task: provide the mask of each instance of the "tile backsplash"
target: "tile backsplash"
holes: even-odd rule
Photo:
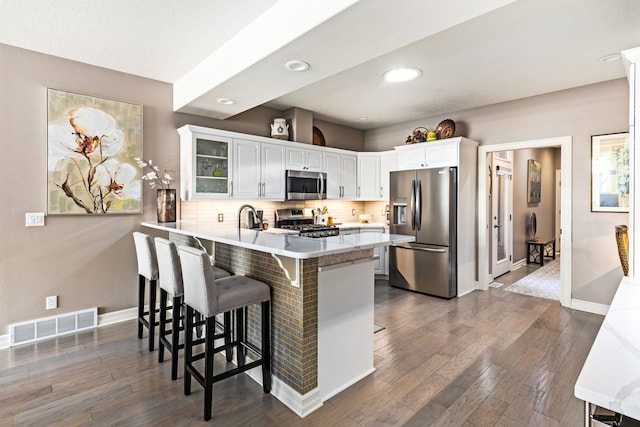
[[[387,202],[369,202],[332,200],[312,201],[297,201],[285,202],[258,200],[219,199],[213,200],[181,201],[181,212],[180,219],[187,221],[218,222],[219,213],[223,215],[223,223],[237,228],[237,218],[238,208],[247,202],[257,209],[264,211],[264,218],[268,219],[270,228],[275,226],[275,210],[286,208],[302,208],[321,209],[326,205],[329,215],[334,216],[334,221],[342,223],[359,222],[358,215],[363,213],[372,215],[371,222],[384,223],[386,219],[385,208]],[[244,211],[241,220],[243,224],[247,221],[247,210]]]

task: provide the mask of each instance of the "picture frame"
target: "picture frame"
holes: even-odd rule
[[[142,158],[143,138],[143,109],[141,105],[47,88],[47,215],[91,215],[142,214],[142,185],[141,172],[134,158]]]
[[[591,136],[591,212],[629,212],[629,132],[595,135]]]
[[[527,202],[530,204],[535,204],[540,203],[541,197],[541,163],[533,159],[528,159],[527,178]]]

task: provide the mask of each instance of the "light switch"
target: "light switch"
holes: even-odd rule
[[[44,220],[44,212],[37,212],[33,213],[26,213],[26,227],[39,226],[43,226],[45,225]]]

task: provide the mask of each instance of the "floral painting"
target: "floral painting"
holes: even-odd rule
[[[142,106],[52,89],[48,89],[48,214],[121,214],[142,213],[142,186],[139,168],[134,159],[142,157]]]

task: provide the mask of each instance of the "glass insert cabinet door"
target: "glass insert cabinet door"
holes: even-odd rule
[[[224,141],[196,138],[195,143],[196,149],[195,162],[196,184],[195,193],[214,194],[228,194],[228,189],[229,143]]]

